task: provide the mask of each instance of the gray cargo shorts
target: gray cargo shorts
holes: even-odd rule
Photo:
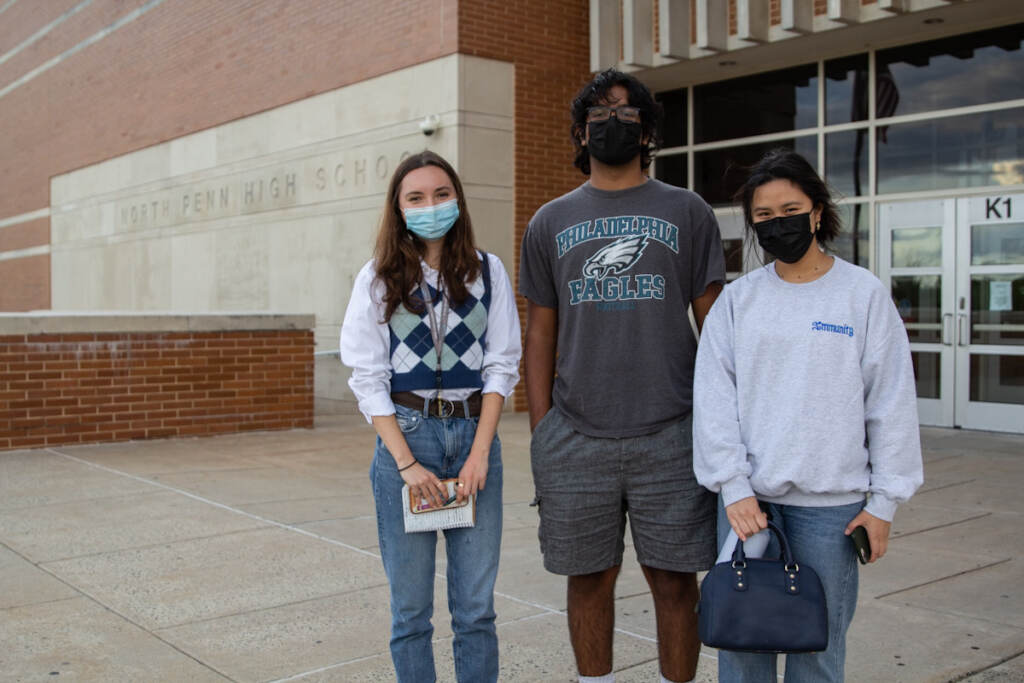
[[[560,410],[553,407],[536,426],[531,441],[531,462],[540,519],[539,540],[546,570],[560,575],[580,575],[602,571],[622,563],[625,524],[628,517],[638,561],[644,566],[681,572],[695,572],[711,568],[716,558],[716,496],[697,483],[692,467],[692,422],[689,416],[655,434],[625,438],[604,438],[588,436],[575,431]]]

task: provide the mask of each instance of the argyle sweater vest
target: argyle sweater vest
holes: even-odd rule
[[[463,303],[449,310],[441,363],[441,386],[446,389],[483,387],[482,366],[489,306],[491,299],[491,278],[488,255],[482,251],[481,276],[468,286],[468,296]],[[426,307],[422,313],[415,313],[400,305],[393,313],[389,322],[390,340],[390,355],[392,371],[391,392],[435,389],[437,356]],[[435,311],[435,321],[440,324],[441,313],[439,291],[427,284]]]

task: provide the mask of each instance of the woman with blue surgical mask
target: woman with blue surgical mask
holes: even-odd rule
[[[353,369],[349,383],[363,414],[378,434],[370,471],[377,516],[380,553],[390,586],[392,620],[390,648],[398,682],[436,681],[431,641],[437,531],[405,532],[403,485],[414,499],[436,508],[475,497],[475,519],[473,527],[445,529],[447,590],[452,622],[455,676],[458,681],[496,681],[499,672],[493,596],[502,531],[502,468],[500,443],[496,431],[504,401],[519,380],[520,327],[511,283],[499,258],[476,249],[461,183],[453,168],[439,155],[426,151],[402,160],[391,179],[373,258],[357,275],[340,334],[341,359]],[[443,480],[456,479],[454,502]]]
[[[785,683],[823,683],[844,681],[845,641],[857,601],[858,571],[856,549],[849,536],[863,526],[871,545],[865,561],[875,562],[886,553],[891,522],[898,504],[907,500],[923,481],[914,377],[907,333],[887,290],[873,274],[824,250],[840,231],[838,212],[823,181],[803,157],[788,150],[776,150],[757,163],[739,193],[749,234],[773,260],[727,285],[705,319],[697,354],[694,387],[694,468],[699,483],[720,494],[719,537],[726,544],[720,561],[732,554],[726,537],[763,541],[768,516],[785,531],[797,563],[811,566],[823,581],[828,613],[828,648],[823,652],[786,655]],[[719,650],[719,681],[733,683],[776,681],[776,655]],[[764,554],[777,557],[777,541],[773,539]]]

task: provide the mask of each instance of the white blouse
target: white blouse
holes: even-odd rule
[[[385,307],[383,302],[384,286],[376,277],[375,262],[371,260],[358,272],[340,333],[341,362],[353,369],[349,384],[358,401],[359,409],[370,422],[372,417],[395,414],[394,405],[390,397],[390,381],[392,374],[390,358],[390,334],[387,322],[383,322]],[[493,254],[488,254],[491,278],[491,299],[489,308],[482,365],[483,393],[497,393],[507,398],[512,392],[519,379],[518,367],[521,354],[520,324],[511,283],[501,260]],[[460,402],[477,390],[472,388],[442,389],[441,398]],[[436,288],[439,273],[421,260],[421,268],[427,283]],[[418,395],[431,399],[437,391],[430,389],[414,391]],[[449,327],[458,322],[451,321]]]

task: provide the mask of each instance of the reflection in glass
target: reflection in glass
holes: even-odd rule
[[[725,265],[727,273],[743,272],[743,252],[744,240],[741,238],[733,239],[722,239],[725,258]]]
[[[880,51],[876,55],[876,69],[880,77],[891,73],[892,86],[899,103],[897,113],[901,115],[996,102],[1024,97],[1024,80],[1020,76],[1024,69],[1024,52],[1020,48],[1024,38],[1024,23],[1010,26]],[[881,80],[876,86],[880,92],[883,88]]]
[[[1018,264],[1024,265],[1024,223],[971,225],[971,265],[995,265]]]
[[[972,274],[971,279],[971,342],[987,344],[1024,345],[1024,274]]]
[[[887,126],[886,141],[880,139],[877,147],[878,159],[878,193],[886,193],[1024,183],[1024,109],[1005,110]]]
[[[826,153],[825,157],[826,171],[826,179],[830,186],[844,197],[865,195],[868,188],[868,158],[867,129],[827,134],[825,138]]]
[[[811,64],[792,68],[698,86],[694,88],[694,136],[697,143],[792,130],[817,126],[817,64]]]
[[[917,390],[917,398],[939,399],[941,395],[940,353],[934,352],[911,351],[911,355]]]
[[[892,298],[907,330],[908,336],[911,342],[941,342],[941,275],[925,275],[923,276],[892,276],[891,281]]]
[[[686,134],[687,130],[686,122],[687,94],[686,88],[657,94],[656,98],[663,106],[664,116],[660,133],[663,141],[662,148],[668,148],[682,146],[687,144]]]
[[[865,120],[867,116],[867,98],[866,81],[868,70],[867,55],[863,54],[845,58],[825,61],[825,78],[826,125]]]
[[[663,182],[680,187],[687,187],[687,158],[685,152],[684,154],[668,155],[659,154],[655,159],[655,177]]]
[[[904,267],[942,267],[942,227],[918,227],[916,228],[894,228],[891,233],[892,245],[891,263],[893,268]]]
[[[870,235],[868,225],[868,217],[869,205],[865,203],[856,204],[846,204],[838,206],[842,228],[839,234],[832,243],[830,250],[845,260],[871,270]]]
[[[719,206],[733,203],[733,196],[747,177],[749,168],[762,158],[767,152],[779,148],[793,149],[805,157],[812,166],[817,167],[817,135],[811,135],[796,138],[742,146],[725,148],[696,153],[694,169],[695,190],[711,205]]]
[[[971,354],[970,359],[970,400],[975,401],[1024,405],[1024,356]]]

